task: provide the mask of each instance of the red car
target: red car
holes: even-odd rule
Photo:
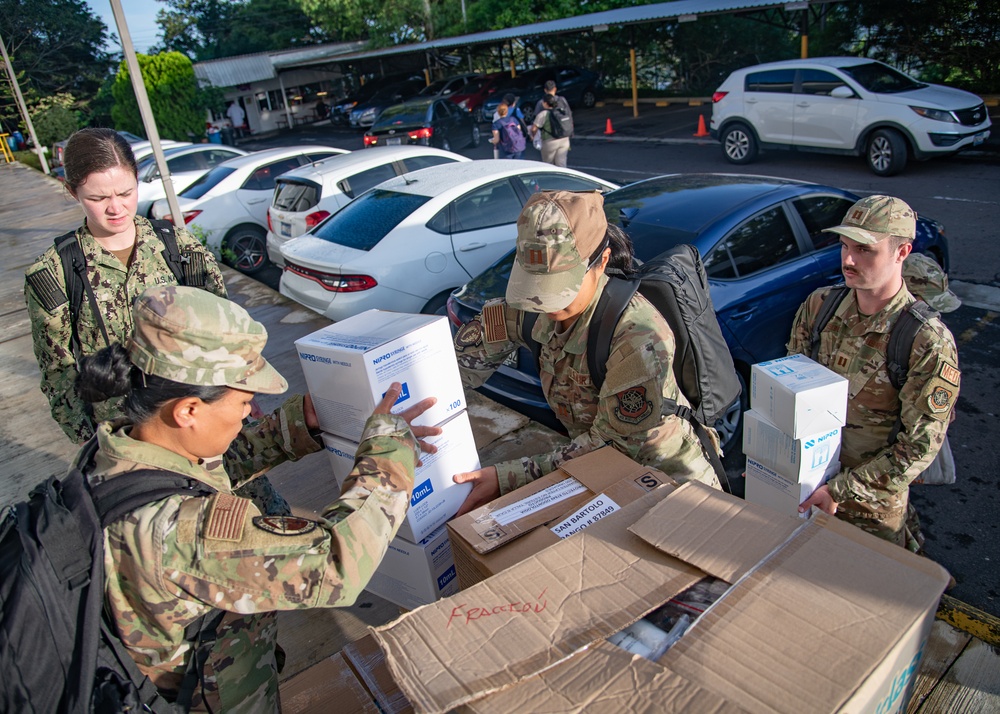
[[[471,113],[475,121],[483,122],[482,106],[487,97],[495,91],[499,81],[509,77],[509,73],[499,72],[481,76],[468,82],[462,89],[447,98]]]

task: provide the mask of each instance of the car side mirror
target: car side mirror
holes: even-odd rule
[[[843,98],[855,98],[856,95],[852,89],[845,85],[839,85],[830,92],[830,97]]]

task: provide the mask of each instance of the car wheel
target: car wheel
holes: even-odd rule
[[[471,133],[471,140],[470,144],[472,148],[476,148],[480,145],[481,137],[480,129],[477,125],[473,125]]]
[[[739,164],[749,164],[756,159],[758,152],[757,140],[753,133],[745,124],[736,123],[727,127],[722,134],[722,145],[725,157],[730,163]]]
[[[447,315],[447,300],[453,290],[449,289],[440,293],[431,299],[421,310],[421,314],[442,315]]]
[[[443,138],[441,142],[441,149],[447,151],[451,151],[451,147],[450,142],[447,138]]]
[[[265,267],[268,262],[266,250],[266,233],[260,226],[246,224],[237,227],[228,234],[223,243],[222,257],[227,264],[248,275],[255,274]]]
[[[907,146],[905,140],[899,132],[889,129],[879,129],[872,133],[867,143],[866,158],[870,170],[878,176],[892,176],[903,170],[907,161]]]
[[[534,106],[530,107],[521,107],[522,115],[523,115],[525,124],[529,126],[533,123],[534,117]]]
[[[481,105],[474,110],[473,117],[474,121],[478,124],[484,122],[484,115],[483,110]]]
[[[592,88],[588,88],[582,93],[581,102],[582,106],[586,108],[591,108],[595,106],[597,100],[595,92]]]

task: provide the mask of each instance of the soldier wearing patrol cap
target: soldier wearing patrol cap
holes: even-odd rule
[[[457,483],[474,482],[474,488],[460,512],[466,512],[558,468],[565,461],[609,444],[639,462],[653,466],[681,482],[694,479],[719,488],[719,481],[689,422],[676,416],[661,416],[661,403],[666,398],[688,405],[673,376],[675,338],[662,315],[637,292],[624,311],[613,336],[604,387],[599,391],[590,378],[586,350],[591,318],[607,282],[606,266],[631,267],[631,245],[627,236],[607,221],[600,192],[553,191],[535,193],[525,205],[517,221],[516,256],[504,299],[487,302],[482,313],[458,330],[455,346],[464,384],[471,389],[482,385],[510,354],[525,344],[521,331],[526,312],[539,313],[530,336],[541,345],[539,371],[545,398],[573,440],[558,449],[454,476]]]
[[[878,195],[862,199],[849,209],[841,225],[827,229],[840,235],[843,274],[849,291],[820,335],[818,361],[849,380],[847,423],[842,432],[841,471],[802,504],[800,511],[814,505],[877,536],[913,550],[919,550],[919,535],[907,527],[909,485],[931,464],[944,441],[960,386],[956,344],[950,332],[937,316],[922,324],[913,342],[907,381],[899,392],[891,386],[887,370],[887,347],[891,329],[904,310],[915,301],[903,278],[903,264],[911,252],[916,226],[915,212],[901,199]],[[787,352],[810,354],[812,328],[829,287],[814,292],[799,309],[793,324]],[[902,426],[894,440],[889,439],[898,418]]]
[[[190,654],[184,629],[215,609],[226,611],[194,701],[194,710],[278,712],[275,611],[350,605],[364,588],[406,513],[412,489],[419,436],[440,433],[440,429],[407,425],[434,402],[430,398],[397,417],[389,412],[401,386],[393,385],[366,425],[355,466],[338,499],[324,509],[320,520],[262,514],[252,501],[233,495],[230,476],[246,476],[321,449],[311,432],[319,427],[309,397],[293,396],[273,416],[245,428],[243,421],[255,393],[284,393],[288,384],[261,354],[267,338],[265,328],[236,304],[200,289],[165,285],[145,291],[134,305],[135,329],[127,349],[117,343],[81,361],[81,393],[88,400],[125,395],[125,420],[97,426],[98,449],[87,477],[93,485],[135,470],[152,468],[175,472],[211,486],[215,495],[173,495],[140,508],[105,529],[105,605],[128,652],[168,700],[174,701]],[[240,475],[226,473],[236,462],[220,458],[233,440],[242,441],[249,456]]]

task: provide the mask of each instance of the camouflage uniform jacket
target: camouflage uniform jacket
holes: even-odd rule
[[[41,372],[41,388],[48,400],[53,418],[74,443],[82,443],[92,436],[97,422],[120,417],[121,399],[114,399],[93,405],[93,418],[88,414],[89,408],[75,393],[77,366],[71,347],[70,304],[66,300],[48,310],[26,281],[24,291],[31,324],[34,350]],[[176,279],[162,256],[163,244],[147,220],[136,216],[136,242],[131,264],[126,268],[114,254],[104,249],[93,237],[85,224],[76,231],[88,268],[88,273],[110,340],[126,345],[132,332],[131,302],[148,287],[161,284],[176,284]],[[77,329],[82,355],[92,354],[107,346],[86,296],[80,310]],[[175,231],[179,250],[204,251],[208,270],[208,290],[222,297],[227,297],[223,276],[214,259],[188,231],[181,229]],[[53,245],[26,270],[26,276],[47,269],[65,297],[66,287],[61,262]]]
[[[655,467],[679,481],[698,480],[718,488],[719,482],[690,424],[676,416],[661,417],[661,402],[665,397],[689,405],[677,386],[672,368],[675,346],[674,335],[660,313],[641,295],[636,294],[625,309],[613,338],[603,387],[599,393],[590,378],[586,352],[590,320],[607,280],[604,276],[589,306],[565,333],[559,333],[557,324],[540,313],[531,334],[541,345],[539,373],[545,398],[573,441],[551,452],[497,464],[501,493],[508,492],[558,468],[565,461],[609,444],[638,462]],[[486,304],[482,313],[460,329],[454,341],[464,384],[469,389],[481,386],[513,351],[524,345],[520,331],[524,313],[498,300]]]
[[[880,515],[906,508],[909,484],[932,462],[944,440],[960,385],[956,346],[949,329],[937,318],[922,326],[915,339],[909,365],[908,378],[901,391],[897,392],[889,381],[886,358],[889,335],[900,313],[916,300],[904,285],[883,310],[867,318],[859,313],[854,290],[844,299],[820,336],[818,361],[849,380],[847,423],[842,433],[841,471],[827,483],[833,500],[867,512],[869,518],[880,519]],[[798,310],[787,347],[789,353],[810,354],[810,333],[828,287],[815,291]],[[903,425],[893,446],[887,441],[898,415]]]
[[[251,501],[233,496],[221,458],[195,463],[162,447],[129,438],[129,427],[102,423],[98,430],[99,450],[90,479],[96,483],[136,469],[153,467],[178,472],[213,486],[219,493],[208,497],[173,496],[139,509],[105,529],[105,602],[132,657],[166,695],[175,695],[189,651],[183,628],[215,607],[227,611],[206,668],[205,698],[215,712],[278,712],[274,611],[350,605],[367,584],[406,512],[413,484],[416,441],[404,420],[392,415],[377,415],[369,419],[354,470],[338,499],[325,508],[319,520],[262,516]],[[258,445],[285,443],[274,451],[302,455],[321,448],[308,433],[302,412],[302,397],[293,397],[271,417],[255,424]],[[203,707],[200,687],[196,696],[196,709]]]

